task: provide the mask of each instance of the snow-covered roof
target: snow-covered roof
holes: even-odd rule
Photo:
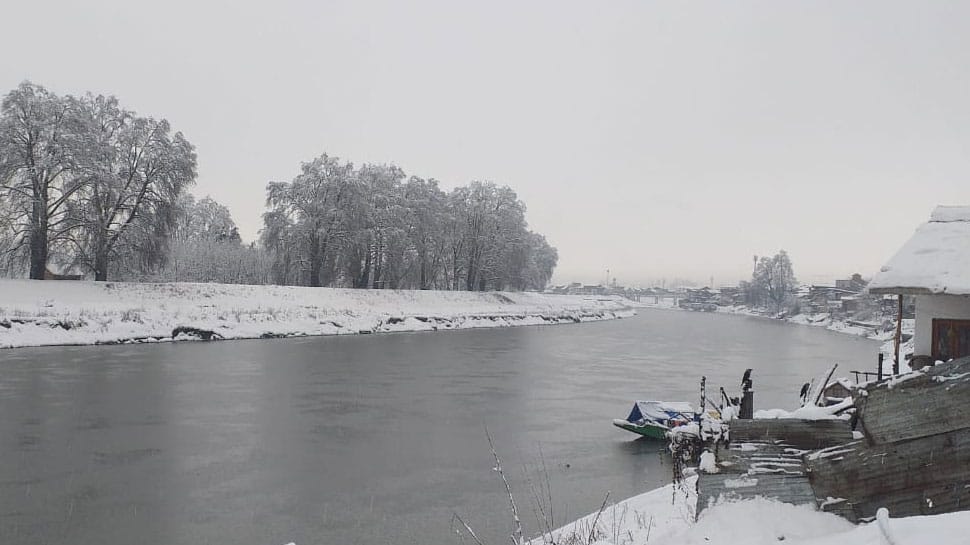
[[[868,286],[868,292],[875,294],[901,293],[908,294],[937,294],[970,295],[970,206],[938,206],[931,215],[930,221],[920,226],[915,233],[874,277]]]

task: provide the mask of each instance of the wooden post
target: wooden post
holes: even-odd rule
[[[878,355],[878,359],[877,378],[878,381],[882,381],[883,377],[883,370],[884,354],[880,351]]]
[[[903,295],[899,293],[898,297],[897,318],[896,329],[894,339],[894,352],[893,375],[898,375],[900,372],[900,354],[901,334],[901,330],[903,310]]]
[[[698,411],[695,415],[695,422],[701,422],[704,411],[705,413],[706,397],[706,376],[702,376],[700,384],[700,406]]]
[[[750,376],[752,369],[747,369],[744,374],[741,385],[742,393],[739,410],[738,418],[743,419],[753,419],[753,399],[752,382]]]

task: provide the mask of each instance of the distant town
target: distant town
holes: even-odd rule
[[[804,315],[845,321],[853,325],[879,330],[891,327],[896,315],[898,300],[895,295],[873,295],[866,292],[868,281],[858,272],[847,278],[837,279],[832,285],[812,284],[798,284],[791,286],[783,305],[776,309],[758,296],[751,283],[745,282],[732,286],[710,287],[691,287],[687,286],[669,287],[656,286],[647,288],[622,286],[614,278],[610,284],[585,284],[576,282],[548,287],[546,293],[570,295],[612,295],[621,296],[641,303],[699,311],[732,310],[745,309],[753,313],[782,318],[798,315]],[[911,297],[904,297],[904,307],[903,318],[914,318],[914,303]]]

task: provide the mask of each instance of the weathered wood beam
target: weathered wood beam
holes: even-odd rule
[[[885,287],[867,288],[867,292],[873,295],[894,295],[898,294],[905,295],[929,295],[943,292],[934,291],[923,287],[914,287],[896,286],[894,287]]]
[[[729,424],[731,442],[760,441],[781,441],[792,447],[805,450],[816,450],[853,441],[851,426],[847,420],[836,419],[816,420],[788,419],[753,419],[751,420],[732,420]]]
[[[970,507],[970,428],[937,435],[887,444],[869,445],[863,440],[808,455],[805,460],[810,481],[820,505],[828,503],[853,520],[863,520],[874,517],[878,508],[887,507],[892,516],[906,516],[952,512]],[[844,502],[831,503],[831,499],[844,499]]]
[[[963,358],[946,363],[926,368],[921,371],[869,385],[854,398],[858,410],[860,426],[870,443],[879,444],[940,434],[970,426],[970,358]]]

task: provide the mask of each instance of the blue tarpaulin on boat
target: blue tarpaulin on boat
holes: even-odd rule
[[[631,422],[638,422],[643,420],[660,421],[665,421],[669,419],[685,418],[688,420],[693,419],[694,411],[690,403],[682,402],[642,401],[636,401],[627,421]]]

